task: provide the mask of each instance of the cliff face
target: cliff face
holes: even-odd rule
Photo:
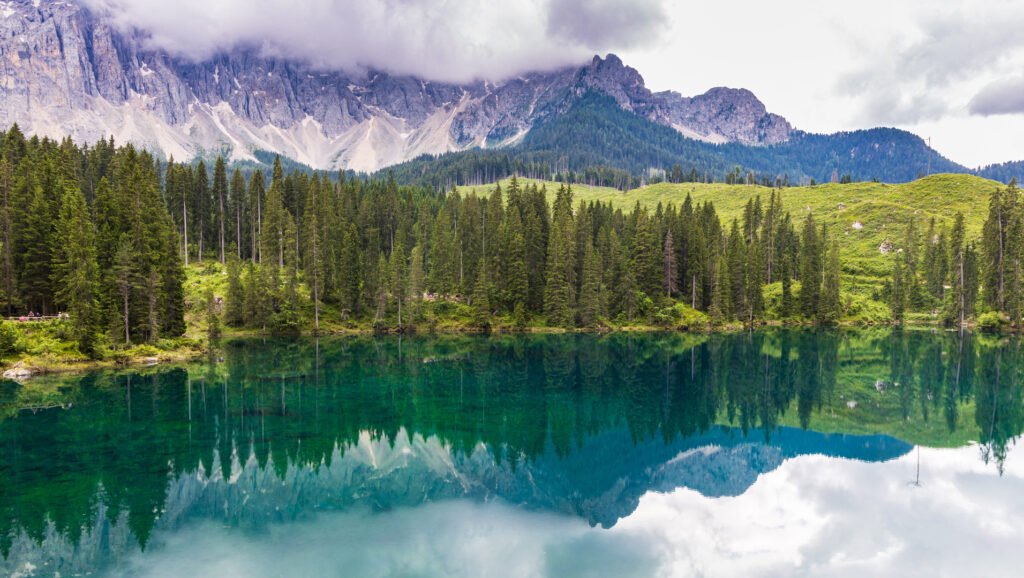
[[[107,19],[71,1],[45,0],[0,1],[0,126],[18,123],[26,133],[90,142],[110,136],[184,160],[199,155],[225,154],[236,160],[250,158],[253,150],[277,152],[317,168],[372,170],[428,153],[439,153],[475,147],[494,147],[518,141],[537,121],[565,111],[575,100],[592,89],[610,94],[623,109],[676,129],[687,136],[715,142],[739,141],[745,144],[767,144],[787,141],[792,130],[784,118],[770,114],[750,91],[718,88],[690,99],[671,92],[651,93],[639,73],[611,54],[582,67],[528,74],[496,84],[482,81],[458,85],[371,71],[365,74],[316,70],[298,62],[261,56],[257,51],[240,49],[197,64],[148,48],[141,33],[121,33]]]

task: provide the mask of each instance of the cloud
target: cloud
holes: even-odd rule
[[[598,38],[611,45],[629,47],[650,45],[665,32],[667,25],[665,8],[659,0],[552,0],[549,5],[548,20],[548,31],[550,35],[586,45]]]
[[[971,114],[983,116],[1024,113],[1024,77],[1018,77],[994,82],[986,86],[973,97],[969,104],[969,110]]]
[[[972,3],[961,2],[943,10],[921,10],[918,4],[908,19],[899,21],[899,27],[886,34],[867,36],[859,32],[859,63],[838,77],[834,88],[837,95],[859,97],[862,103],[860,117],[863,122],[881,124],[909,124],[938,119],[966,111],[974,113],[974,106],[967,107],[970,91],[985,83],[1004,77],[1008,72],[1017,70],[1024,61],[1024,38],[1019,33],[1019,24],[1024,18],[1024,5],[1008,2],[994,2],[981,11]]]
[[[149,48],[164,50],[197,62],[238,47],[257,48],[262,54],[301,60],[319,68],[353,70],[372,69],[460,83],[475,79],[500,79],[530,70],[549,69],[583,62],[596,52],[624,50],[655,41],[663,30],[663,0],[632,2],[625,0],[531,0],[493,3],[487,0],[309,0],[294,2],[282,0],[176,0],[84,0],[90,8],[109,14],[121,29],[141,31]]]

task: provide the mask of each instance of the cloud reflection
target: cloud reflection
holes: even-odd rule
[[[742,496],[710,498],[690,489],[645,494],[635,512],[607,531],[572,516],[528,511],[500,502],[477,504],[461,499],[374,514],[367,511],[322,514],[300,523],[272,526],[254,533],[203,522],[156,538],[149,550],[129,558],[116,575],[167,576],[208,575],[237,576],[324,575],[369,576],[417,575],[446,576],[708,576],[1016,575],[1024,556],[1018,541],[1024,530],[1024,471],[1011,454],[1003,477],[979,459],[977,446],[949,450],[921,449],[921,486],[914,486],[917,454],[880,464],[819,456],[797,457],[764,475]]]

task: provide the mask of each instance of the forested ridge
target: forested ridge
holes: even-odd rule
[[[475,149],[436,156],[428,155],[380,171],[379,177],[392,170],[399,182],[444,188],[492,182],[513,175],[630,189],[650,180],[763,183],[768,186],[814,182],[863,181],[908,182],[930,173],[969,173],[968,169],[930,150],[922,138],[900,129],[880,128],[823,135],[796,131],[787,142],[765,146],[752,146],[734,142],[717,145],[685,137],[677,131],[622,109],[610,96],[591,91],[564,113],[552,116],[534,126],[518,144],[496,149]],[[995,166],[987,172],[994,178],[1010,175],[1012,166],[998,172]]]

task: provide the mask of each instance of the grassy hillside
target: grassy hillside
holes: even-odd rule
[[[898,248],[903,241],[905,226],[911,216],[916,217],[918,230],[923,234],[931,217],[949,226],[956,211],[964,213],[970,237],[979,237],[987,209],[989,196],[1001,183],[966,174],[941,174],[902,184],[891,184],[867,182],[847,184],[824,184],[808,187],[790,187],[782,190],[783,206],[798,220],[802,220],[810,209],[819,221],[823,218],[832,233],[839,235],[845,273],[879,278],[890,273],[890,259],[880,253],[879,247],[887,238]],[[625,192],[610,188],[573,185],[574,200],[609,202],[627,211],[637,203],[653,208],[659,203],[682,203],[689,193],[697,203],[712,201],[724,221],[741,217],[747,201],[759,194],[766,203],[772,189],[761,186],[689,183],[661,183]],[[490,194],[493,185],[461,188],[464,193]],[[546,183],[550,199],[555,196],[559,183]],[[852,227],[857,222],[864,226],[860,229]],[[500,183],[507,187],[507,180]]]

